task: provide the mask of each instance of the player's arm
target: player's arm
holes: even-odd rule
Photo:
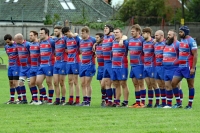
[[[196,62],[197,64],[198,52],[197,45],[195,41],[193,41],[191,45],[192,45],[192,51],[191,49],[193,57],[193,61],[192,68],[190,69],[190,73],[192,76],[195,72]]]
[[[123,46],[124,44],[124,42],[123,41],[128,39],[129,38],[125,35],[123,35],[119,42],[119,46]]]

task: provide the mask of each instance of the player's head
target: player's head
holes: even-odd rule
[[[142,30],[142,34],[145,40],[147,40],[150,36],[151,38],[152,33],[152,29],[149,27],[147,27]]]
[[[155,36],[156,42],[160,42],[163,41],[164,37],[164,32],[162,30],[158,30],[155,32]]]
[[[116,28],[115,27],[114,32],[115,39],[121,39],[122,38],[122,34],[123,34],[121,29],[120,28]]]
[[[65,36],[70,37],[71,37],[71,32],[69,27],[63,27],[62,30],[62,32]]]
[[[113,33],[114,27],[112,25],[108,24],[107,23],[104,27],[104,34],[107,35],[109,35],[112,31]]]
[[[40,40],[44,40],[48,39],[49,34],[49,30],[46,28],[41,28],[40,31]]]
[[[168,31],[166,42],[166,45],[171,45],[177,38],[177,34],[175,30],[172,29]]]
[[[37,40],[38,36],[38,32],[34,31],[30,31],[29,36],[29,38],[31,42],[35,42]]]
[[[136,24],[132,26],[131,29],[131,33],[132,37],[136,38],[137,37],[141,34],[141,28],[139,24]]]
[[[62,31],[61,33],[62,27],[60,26],[55,26],[54,29],[54,35],[57,37],[61,37],[62,33]]]
[[[20,33],[19,33],[15,35],[14,38],[15,42],[18,44],[22,44],[24,41],[23,35]]]
[[[89,27],[86,26],[82,28],[81,31],[81,38],[84,40],[88,38],[90,33],[90,31]]]
[[[104,34],[102,33],[96,33],[95,38],[96,38],[96,42],[99,44],[103,42]]]
[[[189,29],[187,26],[183,26],[179,28],[179,34],[180,38],[184,38],[188,35],[189,35],[190,30]]]
[[[13,44],[12,37],[10,34],[6,34],[4,37],[4,42],[5,40],[6,44],[11,45]]]

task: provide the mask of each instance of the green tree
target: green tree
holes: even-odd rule
[[[119,17],[124,21],[126,21],[133,16],[135,16],[136,20],[135,21],[137,22],[153,24],[162,22],[161,21],[161,18],[166,16],[167,12],[167,7],[165,5],[165,0],[131,0],[127,0],[122,6],[119,12]],[[157,19],[160,18],[160,20]]]
[[[190,21],[200,22],[200,0],[190,0],[192,1],[188,2],[187,6],[188,8],[188,12],[187,17],[189,20]]]

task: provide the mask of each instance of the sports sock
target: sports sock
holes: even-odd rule
[[[23,101],[27,101],[26,94],[26,90],[25,86],[21,86],[20,88],[21,90]]]
[[[106,97],[106,89],[101,89],[102,97],[102,101],[105,101]]]
[[[106,90],[106,94],[108,98],[108,102],[112,102],[112,88]]]
[[[180,99],[182,103],[183,100],[183,93],[182,89],[179,89]]]
[[[15,88],[10,88],[10,101],[14,101],[15,93]]]
[[[189,99],[188,106],[192,107],[192,105],[195,93],[195,89],[194,88],[190,88],[189,91]]]
[[[158,88],[154,90],[155,95],[156,99],[156,104],[159,105],[160,95],[160,89]]]
[[[33,100],[37,102],[38,101],[37,94],[38,94],[37,87],[35,86],[30,88],[32,92],[32,100]]]
[[[160,89],[161,95],[162,105],[165,106],[166,104],[166,90],[164,89]]]
[[[140,90],[141,102],[141,103],[145,105],[146,95],[146,89],[142,90]]]
[[[49,91],[49,95],[48,102],[51,103],[52,103],[53,93],[54,95],[54,90],[49,90],[48,93]]]
[[[18,95],[18,100],[21,101],[21,90],[19,86],[17,88],[16,86],[16,91]]]
[[[153,90],[148,90],[148,99],[149,103],[147,104],[152,105],[153,104],[153,100],[154,94]]]
[[[176,103],[179,104],[181,104],[179,93],[179,88],[177,87],[175,88],[173,88],[173,92],[176,99]]]
[[[140,105],[140,91],[135,91],[136,104]]]
[[[172,105],[173,91],[171,90],[167,90],[166,92],[167,100],[167,104],[168,106],[172,106]]]
[[[115,101],[116,98],[116,89],[114,88],[112,88],[112,94]]]

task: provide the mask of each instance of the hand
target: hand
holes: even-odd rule
[[[66,48],[65,52],[68,53],[68,50]]]
[[[193,75],[195,72],[195,68],[191,68],[190,71],[190,75]]]
[[[156,43],[156,39],[153,39],[153,43]]]
[[[96,42],[93,46],[92,51],[95,52],[96,51],[96,47],[97,43]]]
[[[78,33],[75,33],[71,36],[75,37],[78,36]]]
[[[119,46],[121,47],[125,44],[123,44],[123,41],[122,38],[119,42]]]

